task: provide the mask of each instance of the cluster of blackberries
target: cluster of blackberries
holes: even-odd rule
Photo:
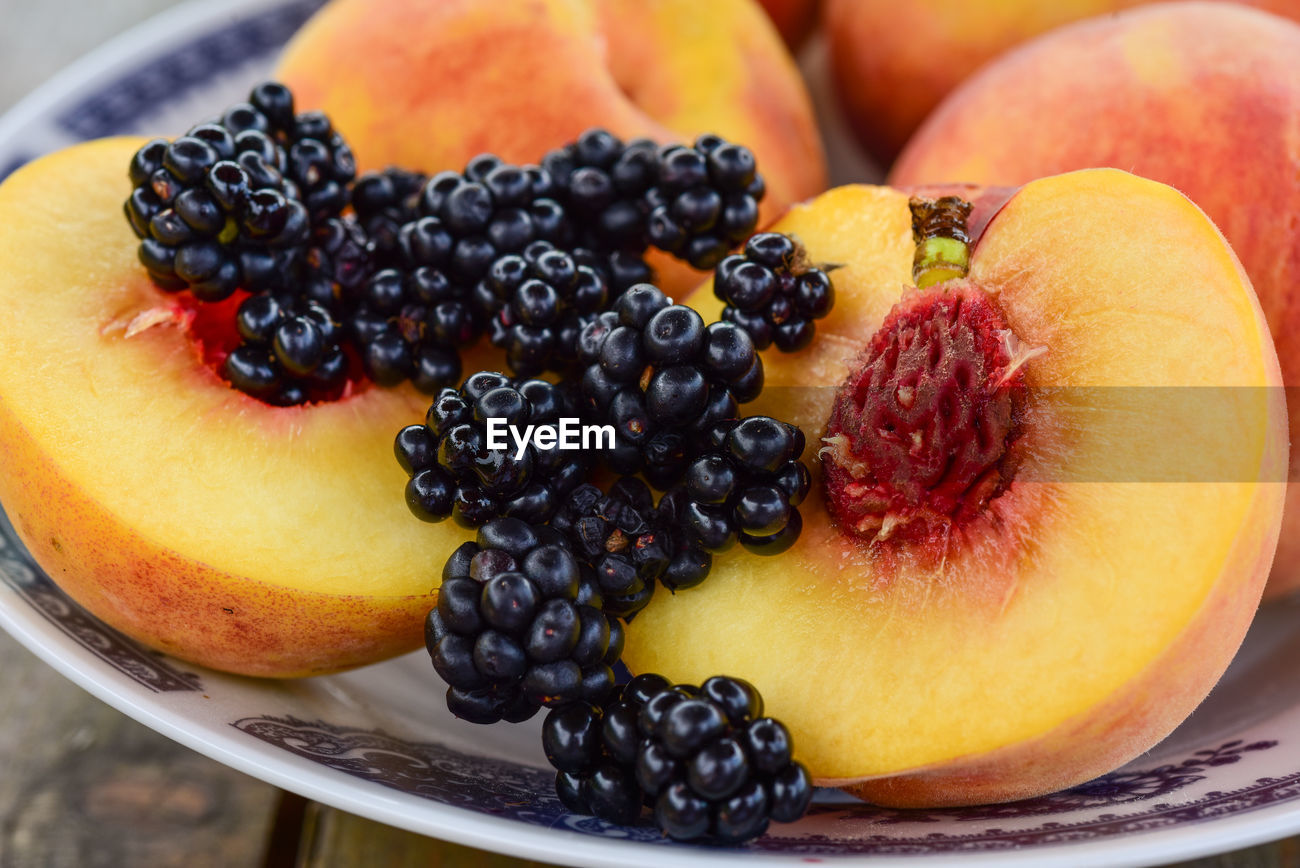
[[[666,489],[679,478],[689,461],[689,442],[692,435],[737,415],[739,405],[757,398],[763,384],[763,366],[749,337],[734,324],[719,322],[706,326],[697,311],[672,302],[656,288],[647,284],[632,288],[618,298],[611,310],[601,314],[580,334],[578,348],[582,366],[579,384],[584,416],[598,424],[611,424],[615,432],[615,447],[603,454],[610,468],[620,474],[643,473],[657,488]]]
[[[559,441],[545,448],[532,441],[521,448],[509,439],[508,428],[523,430],[529,425],[555,424],[563,417],[575,416],[562,388],[540,379],[517,381],[495,372],[480,372],[470,376],[460,389],[445,388],[432,404],[423,423],[402,428],[395,441],[395,455],[410,477],[406,487],[406,502],[417,518],[436,522],[450,516],[465,527],[478,527],[499,516],[515,517],[531,523],[548,522],[565,495],[587,478],[588,462],[582,451],[561,448]]]
[[[726,303],[722,316],[724,321],[735,323],[748,333],[758,349],[765,349],[774,343],[782,352],[791,352],[805,348],[812,342],[815,329],[814,320],[823,318],[830,312],[834,301],[833,285],[827,272],[808,263],[804,249],[790,236],[770,232],[755,235],[746,243],[743,253],[726,257],[717,267],[714,283],[715,294]]]
[[[624,825],[636,821],[644,805],[653,809],[655,822],[664,833],[677,840],[708,840],[732,845],[762,835],[771,820],[790,823],[804,815],[812,798],[812,783],[805,766],[793,760],[790,735],[782,723],[762,715],[762,699],[753,687],[740,679],[713,677],[700,686],[671,684],[659,675],[647,674],[631,679],[608,703],[574,702],[552,709],[543,725],[543,748],[557,772],[556,792],[568,809]]]
[[[128,172],[134,187],[124,207],[129,221],[141,241],[139,257],[156,283],[166,290],[190,289],[199,301],[220,301],[241,287],[251,291],[291,287],[309,238],[312,220],[338,214],[347,204],[347,186],[355,174],[355,162],[346,144],[321,112],[294,113],[292,94],[282,85],[270,81],[253,88],[248,101],[231,107],[220,118],[195,126],[177,140],[153,139],[134,155]]]
[[[236,312],[236,328],[243,341],[225,360],[224,371],[231,384],[242,391],[278,406],[301,404],[312,395],[332,395],[342,388],[348,373],[348,358],[339,343],[340,328],[329,310],[315,301],[293,298],[282,293],[267,293],[247,297]]]
[[[436,670],[448,685],[447,706],[457,716],[476,723],[517,722],[531,717],[541,705],[554,706],[577,700],[602,703],[614,689],[612,665],[621,655],[624,634],[621,622],[602,613],[600,593],[556,531],[504,517],[481,526],[475,542],[467,542],[455,551],[445,566],[437,604],[426,619],[426,644]]]
[[[725,551],[738,541],[746,548],[759,554],[775,554],[790,548],[802,529],[802,518],[797,508],[811,489],[811,475],[800,459],[806,444],[800,428],[763,415],[718,424],[709,432],[709,447],[690,464],[680,490],[684,500],[683,525],[703,549],[715,553]]]

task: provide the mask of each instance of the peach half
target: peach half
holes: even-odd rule
[[[69,595],[110,625],[153,647],[188,661],[241,674],[275,676],[318,674],[374,661],[418,647],[445,555],[467,535],[447,524],[434,527],[412,520],[399,494],[405,479],[392,454],[393,432],[422,418],[428,400],[411,389],[362,389],[336,402],[290,408],[273,408],[231,389],[204,360],[192,319],[177,299],[153,286],[136,258],[136,240],[122,214],[128,161],[144,140],[110,139],[73,147],[25,166],[0,185],[0,309],[0,452],[0,501],[37,562]]]
[[[1018,185],[1035,178],[1088,167],[1117,167],[1168,184],[1186,193],[1224,232],[1249,274],[1273,334],[1286,387],[1300,386],[1300,297],[1295,276],[1300,269],[1300,50],[1300,24],[1231,3],[1163,3],[1079,23],[1047,34],[986,66],[945,100],[908,143],[893,170],[890,183],[904,185],[954,181]],[[1300,589],[1300,485],[1293,484],[1276,561],[1266,594],[1270,597]],[[1292,404],[1291,439],[1300,438],[1300,414]],[[1300,478],[1293,456],[1292,479]]]
[[[803,427],[818,479],[804,508],[804,534],[788,552],[768,559],[736,550],[717,557],[712,574],[699,589],[657,596],[630,626],[624,660],[634,672],[653,671],[686,683],[721,672],[751,680],[793,734],[797,754],[817,780],[889,806],[944,806],[1013,800],[1062,789],[1116,768],[1162,739],[1203,699],[1233,656],[1255,611],[1278,538],[1288,447],[1277,357],[1250,283],[1220,233],[1198,208],[1174,189],[1115,170],[1088,170],[1035,181],[1015,191],[947,188],[973,203],[968,278],[910,291],[915,248],[908,192],[869,186],[840,187],[794,209],[774,228],[799,237],[813,262],[835,263],[836,306],[805,352],[766,356],[767,386],[748,412],[778,415]],[[691,299],[707,317],[718,309],[707,285]],[[928,428],[907,415],[929,402]],[[1000,402],[1014,386],[1010,415]]]
[[[770,222],[790,204],[821,192],[826,184],[825,160],[809,97],[792,58],[762,8],[751,0],[421,0],[332,0],[304,26],[286,48],[274,75],[292,88],[300,107],[324,110],[352,145],[362,170],[398,165],[428,172],[461,168],[475,155],[489,151],[513,163],[533,163],[590,127],[603,126],[622,138],[649,137],[661,142],[690,141],[700,133],[713,132],[752,149],[768,185],[759,221]],[[655,256],[655,266],[674,288],[685,291],[700,282],[700,274]]]

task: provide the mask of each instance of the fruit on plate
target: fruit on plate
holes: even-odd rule
[[[432,528],[412,519],[398,495],[404,476],[392,457],[392,432],[422,418],[429,400],[407,386],[391,389],[360,385],[342,400],[301,407],[273,407],[233,389],[206,360],[201,343],[233,339],[233,301],[198,306],[155,288],[137,258],[137,240],[122,215],[126,167],[142,140],[121,138],[79,145],[27,165],[0,186],[0,216],[7,228],[0,240],[0,307],[0,449],[7,458],[0,479],[0,501],[38,563],[77,601],[110,625],[154,647],[195,663],[242,674],[280,676],[316,674],[371,662],[419,646],[423,619],[433,603],[438,563],[468,535],[450,523]]]
[[[624,659],[630,669],[691,683],[720,671],[752,683],[793,734],[797,755],[819,784],[842,786],[874,803],[902,806],[962,805],[1030,797],[1076,784],[1124,764],[1170,732],[1205,696],[1239,646],[1258,601],[1277,540],[1283,496],[1281,477],[1286,460],[1285,414],[1273,344],[1247,278],[1221,235],[1197,207],[1170,187],[1115,170],[1089,170],[1037,180],[1017,190],[956,187],[921,190],[935,208],[896,189],[850,185],[796,207],[773,228],[801,239],[812,262],[833,264],[837,301],[808,350],[766,357],[767,387],[748,410],[797,422],[822,457],[798,542],[770,559],[737,550],[716,558],[709,580],[686,593],[657,595],[629,626]],[[690,299],[708,319],[721,307],[706,284]]]
[[[1088,17],[1107,15],[1151,0],[1083,0],[1067,3],[1045,3],[1034,0],[982,0],[957,4],[934,0],[900,3],[883,0],[826,0],[824,15],[833,77],[841,103],[859,139],[881,163],[887,166],[930,112],[950,92],[977,69],[1020,43],[1053,29]],[[1086,77],[1062,65],[1022,81],[1027,86],[1041,76],[1050,84],[1079,84],[1100,89],[1105,76],[1097,77],[1090,62]],[[1293,0],[1255,0],[1246,4],[1300,19],[1300,4]],[[1130,96],[1133,91],[1123,90],[1115,96]]]
[[[910,142],[893,170],[891,182],[902,185],[957,180],[988,184],[1020,184],[1037,177],[1093,166],[1114,166],[1157,180],[1183,191],[1207,213],[1228,238],[1250,276],[1275,340],[1285,385],[1300,385],[1300,298],[1294,278],[1300,266],[1300,175],[1297,171],[1296,119],[1300,116],[1300,25],[1262,12],[1229,4],[1162,4],[1080,24],[1047,35],[991,65],[950,96]],[[1271,597],[1300,587],[1300,488],[1293,488],[1268,593]],[[1292,407],[1291,441],[1300,437],[1300,414]],[[1087,67],[1087,76],[1061,72]]]
[[[768,184],[761,223],[770,221],[788,205],[825,189],[825,164],[809,98],[792,58],[754,0],[724,0],[703,4],[682,0],[438,0],[395,0],[380,5],[362,0],[334,0],[308,22],[286,48],[275,74],[295,91],[300,107],[323,109],[347,135],[362,171],[394,165],[427,172],[462,168],[471,157],[488,150],[510,163],[528,163],[598,125],[625,139],[647,136],[662,142],[687,141],[707,131],[750,147]],[[675,269],[678,289],[698,283],[698,273]]]

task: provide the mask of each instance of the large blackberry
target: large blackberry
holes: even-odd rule
[[[138,150],[128,171],[134,188],[124,209],[140,241],[140,259],[156,283],[167,291],[189,288],[200,301],[219,301],[240,287],[253,292],[290,286],[296,276],[312,223],[339,214],[347,203],[347,186],[355,174],[355,164],[348,146],[320,111],[294,115],[292,94],[281,83],[265,82],[253,88],[248,101],[231,106],[221,117],[194,127],[177,140],[155,139]]]
[[[623,624],[600,611],[598,594],[557,532],[512,518],[499,518],[480,527],[476,540],[458,547],[445,565],[437,604],[426,620],[426,644],[437,673],[448,683],[447,704],[453,715],[477,723],[526,720],[542,705],[555,706],[576,700],[601,703],[615,690],[612,666],[623,652]]]
[[[521,451],[505,432],[506,427],[556,423],[562,417],[576,417],[570,401],[559,387],[542,380],[514,380],[495,372],[479,372],[468,377],[460,389],[445,388],[433,401],[423,425],[410,425],[399,432],[395,441],[395,455],[410,477],[406,487],[406,502],[417,518],[436,522],[450,516],[465,527],[477,527],[499,516],[513,516],[535,524],[549,520],[564,497],[585,479],[588,467],[584,452],[562,449],[559,443],[544,449],[532,442]],[[505,447],[490,449],[489,419]]]
[[[718,322],[705,327],[702,317],[689,307],[674,304],[652,285],[639,285],[619,297],[614,306],[586,327],[578,340],[583,369],[580,378],[581,399],[591,422],[614,425],[615,447],[604,455],[611,469],[622,474],[643,473],[658,488],[668,488],[680,475],[691,458],[690,439],[718,422],[736,417],[738,405],[754,399],[762,389],[763,369],[749,336],[733,324]]]
[[[813,320],[825,317],[834,305],[834,293],[831,278],[827,272],[807,262],[806,251],[790,236],[772,232],[753,235],[746,244],[743,253],[728,256],[718,265],[714,281],[714,294],[726,303],[721,319],[737,324],[747,332],[758,349],[765,349],[774,342],[779,350],[791,353],[811,344],[815,329]]]
[[[340,327],[329,310],[315,301],[294,299],[282,294],[251,295],[241,303],[236,314],[236,327],[243,341],[225,359],[223,372],[235,388],[274,405],[286,406],[337,396],[348,375],[348,359],[340,344]]]
[[[489,331],[492,344],[506,350],[507,363],[516,376],[535,376],[545,371],[567,371],[577,363],[577,340],[582,330],[606,304],[609,292],[604,279],[594,268],[579,264],[570,253],[556,249],[549,241],[532,242],[521,254],[508,254],[495,261],[476,291],[476,302],[481,309],[495,311]]]
[[[218,124],[203,124],[174,141],[155,139],[143,146],[132,158],[129,173],[134,188],[125,204],[126,215],[140,241],[139,258],[156,284],[167,291],[190,290],[199,301],[221,301],[240,287],[255,291],[284,286],[295,270],[310,231],[309,216],[294,185],[283,177],[285,152],[269,135],[256,131],[244,131],[237,136]]]
[[[702,548],[713,553],[727,550],[737,541],[750,550],[762,554],[775,554],[785,550],[799,537],[803,521],[797,508],[811,488],[811,475],[800,459],[806,440],[798,427],[764,416],[752,416],[736,422],[725,422],[711,429],[708,449],[689,465],[682,486],[684,500],[680,518],[687,531]]]
[[[625,825],[637,821],[643,805],[653,807],[656,826],[676,840],[708,840],[735,845],[762,835],[771,820],[791,823],[804,815],[814,793],[806,767],[793,760],[790,733],[779,721],[762,715],[762,698],[747,681],[719,676],[699,685],[672,685],[659,675],[645,674],[632,679],[605,706],[579,701],[552,709],[543,724],[543,749],[557,771],[556,793],[568,809]]]
[[[644,198],[649,209],[647,228],[649,240],[654,246],[673,254],[699,269],[713,269],[730,250],[753,233],[759,217],[758,204],[765,192],[765,183],[758,173],[754,156],[749,149],[708,133],[696,139],[693,147],[674,145],[663,148],[658,152],[656,182]]]
[[[392,267],[400,265],[401,248],[399,241],[401,230],[404,225],[419,218],[419,197],[427,178],[424,174],[390,166],[385,170],[365,173],[357,179],[352,189],[351,202],[358,220],[373,243],[376,263],[381,267]]]
[[[648,207],[644,197],[658,179],[657,145],[649,139],[637,139],[624,143],[605,129],[593,128],[584,132],[574,142],[550,152],[543,158],[542,164],[556,184],[556,197],[567,209],[577,234],[575,241],[581,246],[600,251],[618,251],[638,259],[648,246],[647,229]]]
[[[606,492],[592,484],[584,484],[574,489],[552,519],[551,526],[565,535],[576,555],[592,567],[599,583],[608,613],[628,619],[647,605],[658,582],[671,590],[695,586],[703,581],[712,565],[711,556],[685,538],[673,512],[666,513],[656,507],[653,495],[646,485],[634,477],[624,477],[612,484]]]

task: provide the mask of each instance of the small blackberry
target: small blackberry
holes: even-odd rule
[[[754,235],[746,244],[743,253],[726,257],[717,267],[714,282],[714,294],[726,303],[721,319],[736,324],[747,332],[758,349],[765,349],[773,343],[783,352],[793,352],[808,346],[813,339],[815,328],[813,320],[824,318],[830,311],[835,300],[831,278],[827,272],[808,263],[804,249],[790,236],[772,232]]]
[[[535,376],[545,371],[567,371],[577,363],[577,340],[582,330],[607,303],[608,291],[605,281],[597,271],[576,261],[575,257],[545,241],[535,241],[520,254],[507,254],[493,263],[487,275],[476,290],[476,302],[480,308],[496,309],[490,328],[491,343],[506,350],[507,363],[516,376]]]
[[[753,153],[743,146],[727,142],[717,135],[705,134],[696,139],[693,147],[681,145],[668,146],[657,152],[656,183],[646,194],[645,199],[649,212],[647,227],[649,240],[656,247],[673,254],[699,269],[713,269],[729,251],[753,232],[759,217],[758,204],[765,192],[765,183],[758,173]]]
[[[624,143],[605,129],[592,128],[580,135],[575,142],[547,153],[541,164],[550,174],[556,185],[556,197],[565,207],[577,231],[576,244],[598,251],[618,251],[639,259],[648,246],[646,194],[658,180],[657,145],[649,139],[637,139]]]
[[[303,276],[297,290],[299,297],[319,303],[340,317],[360,300],[362,289],[373,274],[375,262],[374,244],[361,225],[353,216],[325,218],[314,226],[303,264]]]
[[[419,195],[428,178],[424,174],[395,167],[390,167],[382,171],[368,172],[359,177],[352,188],[351,202],[359,222],[373,243],[375,261],[379,267],[395,267],[401,264],[400,233],[404,225],[419,218]]]
[[[480,527],[476,541],[465,543],[453,553],[445,566],[437,604],[426,619],[426,645],[438,674],[448,683],[447,704],[453,715],[476,723],[519,722],[532,716],[541,705],[556,706],[576,700],[601,703],[615,690],[612,666],[622,653],[623,625],[591,604],[597,595],[558,533],[512,518],[499,518]]]
[[[643,805],[652,807],[658,829],[676,840],[704,840],[736,845],[764,834],[770,821],[792,822],[805,815],[814,791],[806,767],[792,759],[792,742],[788,729],[771,717],[762,717],[762,697],[748,682],[718,675],[699,686],[671,684],[659,675],[645,674],[631,680],[604,706],[580,701],[553,708],[543,724],[543,747],[549,761],[557,768],[556,793],[568,809],[625,825],[637,821]]]
[[[681,487],[683,500],[680,518],[689,535],[705,550],[716,553],[728,549],[737,541],[756,554],[775,554],[787,550],[799,536],[803,522],[797,507],[803,501],[811,487],[811,475],[800,459],[806,443],[799,428],[763,415],[718,425],[710,433],[710,447],[690,464]]]
[[[293,299],[283,295],[264,294],[250,296],[241,303],[236,314],[236,327],[243,341],[227,356],[223,366],[224,375],[235,388],[274,405],[287,406],[336,396],[348,376],[348,359],[340,344],[340,327],[328,309],[313,301]]]
[[[690,459],[689,439],[718,422],[736,417],[738,405],[754,399],[761,392],[763,367],[747,334],[731,323],[714,323],[706,328],[700,316],[690,308],[674,304],[656,288],[647,284],[631,288],[583,330],[578,343],[582,367],[579,386],[584,409],[590,421],[615,427],[615,448],[605,454],[610,468],[620,474],[644,473],[654,486],[667,489],[680,476]]]
[[[514,380],[495,372],[479,372],[468,377],[460,389],[446,388],[434,399],[423,425],[410,425],[399,432],[394,443],[397,459],[410,478],[406,487],[406,502],[415,516],[427,521],[439,521],[449,516],[465,527],[478,527],[499,516],[516,517],[535,524],[549,520],[564,497],[587,477],[587,460],[583,452],[527,445],[520,454],[517,444],[509,440],[504,427],[556,423],[560,418],[576,416],[566,395],[559,387],[542,380]],[[497,430],[505,448],[490,448],[489,419],[505,423]]]
[[[552,519],[551,526],[564,535],[577,556],[592,567],[605,600],[605,612],[629,619],[649,602],[658,582],[673,590],[697,585],[705,579],[711,566],[711,556],[685,538],[674,513],[657,509],[650,488],[634,477],[624,477],[612,484],[606,492],[591,484],[584,484],[574,489]]]

